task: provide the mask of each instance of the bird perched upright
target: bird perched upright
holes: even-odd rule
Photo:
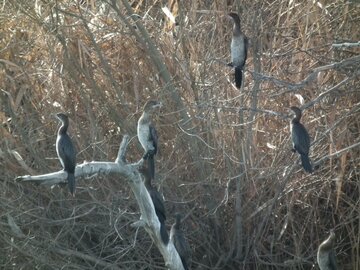
[[[230,66],[235,67],[235,84],[237,88],[240,88],[242,83],[243,72],[246,60],[247,59],[248,41],[247,37],[242,33],[241,28],[240,19],[238,14],[232,12],[227,15],[232,18],[233,22],[233,31],[231,43],[231,61]]]
[[[169,237],[166,228],[165,224],[166,218],[166,213],[162,196],[161,195],[152,184],[152,180],[150,174],[149,169],[144,167],[139,168],[139,170],[143,175],[145,179],[144,183],[153,203],[155,210],[155,212],[159,220],[160,224],[160,235],[162,240],[165,245],[167,245],[169,241]]]
[[[293,147],[292,151],[294,152],[298,152],[299,153],[301,157],[302,165],[305,171],[310,173],[313,171],[309,158],[310,138],[308,133],[306,129],[300,122],[301,117],[302,115],[301,110],[297,107],[293,106],[290,108],[295,115],[291,122],[291,133],[292,137]]]
[[[158,108],[162,106],[161,102],[150,100],[144,105],[143,112],[141,116],[138,121],[137,132],[138,138],[145,152],[143,159],[148,161],[148,167],[150,171],[150,175],[152,179],[154,179],[155,173],[155,167],[154,156],[156,155],[158,147],[158,139],[157,132],[153,124],[152,125],[151,117],[154,111]]]
[[[189,265],[191,261],[191,249],[185,237],[181,228],[181,214],[177,213],[176,212],[175,218],[175,222],[172,226],[170,233],[170,241],[172,241],[181,259],[184,269],[187,270],[189,269]]]
[[[333,230],[331,230],[329,236],[326,240],[322,242],[318,248],[317,256],[317,260],[320,270],[337,270],[336,256],[333,248],[335,241],[335,234]]]
[[[76,160],[76,154],[75,149],[71,140],[68,134],[67,135],[67,130],[69,125],[69,121],[68,116],[62,113],[55,114],[62,124],[58,131],[56,143],[56,148],[57,154],[61,163],[63,167],[63,170],[67,172],[68,187],[69,187],[70,192],[74,197],[75,191],[75,177],[74,172],[75,174]]]

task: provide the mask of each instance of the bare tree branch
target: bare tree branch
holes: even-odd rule
[[[349,47],[360,47],[360,41],[353,43],[346,42],[344,43],[336,43],[332,44],[332,47],[336,48]]]
[[[125,135],[120,145],[118,155],[115,162],[102,162],[98,161],[86,162],[76,166],[75,177],[78,178],[85,176],[88,178],[95,176],[101,173],[110,174],[117,174],[127,179],[136,199],[141,213],[140,222],[137,222],[133,225],[139,227],[144,227],[147,232],[150,236],[161,253],[165,261],[166,266],[172,270],[184,269],[179,256],[172,242],[170,242],[165,246],[161,240],[160,231],[160,223],[154,209],[154,205],[145,186],[141,175],[137,169],[143,164],[143,159],[135,163],[127,164],[125,162],[125,155],[129,139],[129,135]],[[67,173],[61,170],[61,171],[40,175],[30,176],[31,175],[20,176],[15,179],[24,182],[36,182],[45,185],[52,185],[66,182],[67,177]]]
[[[358,147],[360,147],[360,142],[358,142],[356,143],[351,145],[336,152],[335,152],[323,157],[315,162],[314,163],[315,166],[317,166],[324,162],[326,160],[330,158],[335,156],[337,157],[344,153],[345,152],[349,151],[351,149]]]
[[[248,71],[251,73],[255,80],[266,81],[270,81],[279,86],[288,88],[289,90],[279,93],[273,96],[278,96],[291,91],[295,91],[299,89],[303,88],[313,82],[317,77],[318,73],[326,70],[342,68],[351,65],[359,65],[360,61],[360,56],[356,56],[354,57],[348,58],[341,61],[333,63],[328,65],[322,66],[316,68],[302,81],[295,83],[284,81],[271,76],[266,75],[253,71]]]

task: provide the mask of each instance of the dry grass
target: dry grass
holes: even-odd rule
[[[360,40],[358,4],[340,1],[252,1],[178,1],[170,1],[167,5],[178,18],[178,26],[172,25],[164,15],[159,1],[133,1],[132,7],[137,16],[130,17],[121,1],[106,3],[88,1],[89,5],[78,6],[72,1],[31,1],[11,1],[2,6],[0,20],[1,24],[0,79],[1,94],[0,205],[0,269],[164,269],[163,260],[144,230],[135,231],[129,225],[139,218],[137,205],[124,179],[106,175],[91,179],[79,179],[76,199],[70,198],[65,187],[52,188],[18,183],[13,180],[18,175],[45,173],[61,169],[55,150],[57,123],[52,114],[63,110],[71,116],[70,132],[78,150],[77,160],[114,160],[123,134],[135,135],[139,110],[147,97],[156,98],[167,104],[156,121],[161,142],[160,152],[157,158],[158,184],[166,199],[169,227],[173,220],[172,213],[179,211],[186,213],[185,230],[193,251],[192,269],[310,269],[315,267],[317,245],[327,236],[329,229],[334,228],[337,236],[336,256],[343,269],[360,270],[360,194],[359,147],[350,147],[359,143],[360,123],[359,59],[355,59],[321,71],[311,80],[306,78],[317,68],[359,56],[359,47],[332,48],[332,44]],[[244,31],[251,40],[244,90],[239,91],[231,85],[232,73],[224,64],[228,61],[231,24],[224,16],[229,10],[240,10]],[[298,157],[290,152],[289,121],[284,117],[290,104],[300,106],[298,94],[305,100],[304,122],[313,140],[310,158],[319,165],[314,175],[305,174],[297,162]],[[135,136],[129,149],[128,161],[136,161],[143,155]],[[140,26],[145,28],[158,50],[158,57],[149,46]],[[277,112],[278,116],[263,111]]]

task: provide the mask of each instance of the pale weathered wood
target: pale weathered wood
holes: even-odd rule
[[[134,223],[133,227],[143,227],[152,239],[164,258],[165,264],[170,270],[181,270],[183,267],[179,256],[172,242],[170,242],[165,246],[161,240],[160,231],[160,223],[156,215],[153,203],[145,186],[141,175],[137,169],[143,164],[143,159],[135,163],[126,163],[125,159],[129,136],[125,135],[120,145],[118,155],[115,162],[99,162],[101,161],[84,162],[76,166],[75,175],[78,182],[81,177],[83,181],[99,174],[113,174],[121,176],[126,179],[134,194],[141,212],[140,221]],[[44,185],[52,185],[62,183],[66,183],[67,179],[67,173],[62,170],[45,174],[32,176],[30,175],[20,176],[15,179],[22,182],[35,182]]]

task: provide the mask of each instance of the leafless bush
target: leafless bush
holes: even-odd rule
[[[134,1],[129,8],[126,0],[96,1],[11,1],[2,6],[0,21],[2,26],[0,60],[1,68],[0,155],[1,180],[0,266],[5,269],[52,269],[164,269],[162,257],[144,230],[137,231],[129,225],[139,219],[139,209],[125,180],[101,175],[91,179],[78,179],[77,197],[73,200],[62,187],[49,188],[18,183],[13,180],[17,175],[49,173],[60,168],[55,149],[57,123],[51,115],[62,110],[70,114],[70,132],[78,150],[77,161],[115,160],[121,137],[125,134],[135,135],[139,109],[148,97],[160,99],[166,105],[156,122],[161,143],[157,163],[157,183],[165,197],[169,227],[173,220],[172,213],[179,211],[185,214],[185,231],[193,251],[192,269],[310,269],[314,267],[317,247],[331,228],[335,228],[337,239],[337,259],[344,269],[360,270],[359,229],[360,204],[359,153],[359,47],[332,47],[333,43],[355,42],[359,40],[359,10],[356,3],[339,1],[237,1],[170,1],[164,4],[157,1]],[[244,31],[251,41],[244,88],[239,92],[232,84],[232,71],[224,64],[228,62],[231,24],[224,15],[231,10],[240,12]],[[288,108],[292,104],[306,108],[303,120],[312,138],[311,158],[318,168],[314,174],[305,174],[298,164],[297,156],[290,152]],[[127,158],[135,162],[142,154],[137,138],[133,137]],[[170,22],[161,9],[166,4],[177,17],[177,25]]]

